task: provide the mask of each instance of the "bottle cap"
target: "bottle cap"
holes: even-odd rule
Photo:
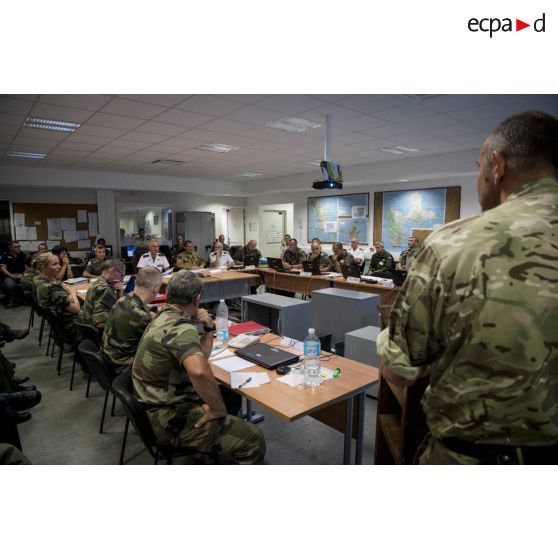
[[[309,334],[314,334],[315,332],[315,328],[309,328],[308,331]]]
[[[224,299],[220,299],[220,303],[224,303]]]

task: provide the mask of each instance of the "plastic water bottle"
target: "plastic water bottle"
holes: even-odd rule
[[[228,308],[224,300],[225,299],[220,299],[216,315],[216,324],[217,340],[222,343],[227,343],[229,335],[228,316]]]
[[[309,328],[307,336],[304,341],[304,371],[306,379],[306,385],[310,387],[317,387],[320,383],[320,360],[321,344],[319,338],[316,336],[314,328]]]

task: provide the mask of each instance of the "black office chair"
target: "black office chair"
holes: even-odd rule
[[[104,356],[100,350],[99,346],[94,343],[91,339],[86,339],[80,343],[77,350],[86,369],[90,376],[94,374],[105,393],[104,401],[99,433],[103,433],[103,427],[106,414],[106,410],[108,401],[109,393],[115,394],[112,387],[112,383],[116,376],[112,363]],[[113,410],[112,414],[114,417],[114,403],[115,399],[113,397]]]
[[[84,339],[89,340],[99,349],[101,345],[101,333],[97,327],[79,322],[76,325],[78,330]],[[70,391],[73,391],[73,385],[75,372],[75,368],[78,352],[74,353],[74,360],[72,370],[70,385]],[[88,372],[88,378],[86,392],[86,398],[90,397],[89,396],[92,374],[91,372]]]
[[[44,309],[44,314],[47,322],[50,326],[51,329],[47,346],[47,357],[50,350],[50,344],[52,339],[52,346],[51,357],[54,357],[55,346],[58,346],[59,351],[58,355],[57,372],[59,376],[61,372],[62,359],[66,343],[64,328],[61,317],[49,309]]]
[[[319,338],[321,346],[321,350],[327,352],[331,352],[331,348],[332,334],[327,334],[329,335],[320,336]]]
[[[131,371],[127,371],[117,375],[112,385],[113,390],[123,405],[127,416],[119,464],[123,464],[125,448],[129,424],[131,421],[140,438],[151,455],[154,459],[154,464],[158,464],[158,460],[165,460],[167,464],[172,464],[175,457],[179,457],[197,455],[204,455],[199,450],[190,448],[171,446],[173,445],[161,445],[157,443],[153,429],[146,412],[144,408],[138,401],[133,394]],[[217,457],[213,455],[214,460]]]

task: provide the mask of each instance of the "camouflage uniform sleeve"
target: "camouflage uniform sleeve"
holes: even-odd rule
[[[183,360],[188,357],[197,354],[204,356],[200,342],[200,337],[195,327],[189,322],[179,320],[169,329],[161,341],[162,345],[171,353],[182,366]]]
[[[117,296],[116,293],[112,287],[101,290],[97,293],[93,302],[93,308],[91,318],[92,323],[97,327],[97,324],[106,323],[109,312],[117,300]]]
[[[60,282],[56,281],[58,282],[51,283],[49,287],[49,305],[52,310],[58,313],[63,313],[66,309],[69,304],[69,296],[65,290],[61,286]]]
[[[408,276],[392,308],[389,319],[389,327],[381,332],[377,340],[378,354],[386,366],[396,374],[408,380],[416,380],[428,364],[435,361],[442,352],[444,344],[441,333],[444,323],[444,282],[440,269],[440,263],[433,250],[426,246],[414,263],[413,273]]]

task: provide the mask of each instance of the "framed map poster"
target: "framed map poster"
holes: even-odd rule
[[[407,248],[407,241],[410,236],[417,236],[417,232],[424,231],[428,233],[442,225],[459,218],[460,212],[461,186],[456,186],[449,187],[382,192],[374,193],[374,241],[382,240],[386,250],[392,254],[398,254]]]
[[[307,200],[307,225],[308,243],[313,237],[318,237],[324,243],[341,242],[348,245],[353,237],[357,237],[360,244],[368,244],[369,232],[369,193],[362,194],[351,194],[335,196],[313,197]]]

